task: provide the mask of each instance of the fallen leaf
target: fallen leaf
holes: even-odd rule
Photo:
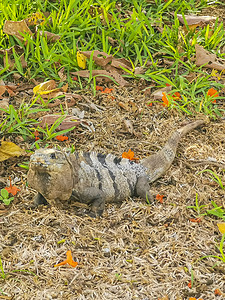
[[[218,223],[217,225],[220,232],[223,234],[225,233],[225,223]]]
[[[169,102],[167,97],[165,93],[163,91],[162,95],[163,93],[162,99],[164,108],[165,107],[167,106],[168,107],[169,106]]]
[[[156,200],[157,200],[162,204],[163,203],[163,199],[164,195],[157,194],[156,196]]]
[[[47,31],[39,31],[40,36],[45,36],[47,40],[47,41],[52,42],[57,42],[55,41],[60,40],[61,36],[57,34],[52,33]]]
[[[217,295],[220,296],[224,294],[220,291],[221,290],[217,288],[218,289],[215,289],[214,293],[217,297]]]
[[[78,51],[77,52],[77,62],[79,67],[83,69],[87,68],[86,67],[86,57],[82,52]]]
[[[216,54],[211,53],[208,51],[204,49],[205,48],[197,44],[195,45],[196,55],[196,65],[198,66],[202,66],[213,69],[220,70],[220,71],[225,70],[225,60],[220,58],[217,58]]]
[[[99,91],[99,90],[102,91],[105,89],[101,86],[96,86],[96,90]]]
[[[131,71],[132,69],[132,65],[129,60],[128,60],[124,58],[120,58],[118,59],[113,56],[101,51],[96,50],[94,51],[82,51],[81,53],[84,55],[89,59],[93,52],[93,59],[97,65],[104,67],[110,63],[111,66],[120,69],[122,67]]]
[[[123,152],[122,154],[122,158],[128,159],[131,160],[139,160],[139,158],[135,158],[134,156],[134,152],[130,149],[129,148],[128,152]]]
[[[200,223],[201,221],[201,219],[199,218],[192,218],[188,220],[191,222]]]
[[[192,288],[192,284],[191,281],[189,281],[188,286],[190,288]]]
[[[58,71],[58,75],[60,78],[61,83],[62,81],[66,81],[67,77],[67,76],[65,73],[64,75],[65,67],[63,67]]]
[[[131,106],[132,112],[136,112],[138,109],[137,105],[136,104],[136,103],[130,100],[129,99],[129,103]]]
[[[72,127],[77,126],[81,123],[81,121],[76,119],[74,116],[67,115],[65,117],[57,128],[57,131],[59,131],[67,129],[71,129]],[[43,128],[46,128],[46,125],[50,126],[54,124],[59,118],[61,118],[63,117],[59,115],[49,114],[44,116],[43,116],[40,121],[39,126]]]
[[[163,96],[163,93],[168,93],[170,92],[172,88],[171,86],[167,84],[167,86],[163,88],[155,90],[151,95],[152,97],[153,95],[154,100],[161,100]]]
[[[23,33],[27,33],[31,36],[32,36],[32,32],[31,31],[27,25],[26,21],[25,20],[19,21],[14,21],[6,20],[3,27],[3,32],[10,35],[16,36],[19,40],[24,41],[24,37],[20,34]]]
[[[132,122],[133,121],[128,120],[124,120],[124,124],[126,129],[130,134],[134,134],[134,128]]]
[[[58,264],[54,265],[54,267],[57,267],[68,264],[72,266],[72,267],[76,267],[78,264],[78,262],[76,262],[73,260],[71,251],[70,250],[66,252],[67,258],[66,260]]]
[[[33,133],[33,134],[35,137],[35,141],[39,140],[41,138],[37,137],[39,136],[39,133],[36,129]]]
[[[7,49],[0,50],[0,54],[1,53],[4,55],[3,58],[4,67],[9,66],[9,67],[11,70],[14,69],[15,65],[14,52],[14,50],[18,57],[18,60],[20,60],[20,61],[22,68],[26,68],[27,67],[27,63],[25,60],[24,55],[24,51],[22,47],[17,45],[15,45]]]
[[[67,136],[59,135],[60,136],[56,136],[55,138],[60,141],[64,141],[69,139],[68,138]]]
[[[6,86],[4,85],[0,85],[0,98],[3,98],[1,96],[5,93],[6,89]]]
[[[44,82],[34,87],[33,90],[34,95],[38,94],[43,95],[43,94],[47,94],[51,93],[51,92],[56,90],[56,84],[55,80],[51,80]]]
[[[105,90],[100,91],[103,93],[110,93],[114,90],[112,89],[110,89],[107,87],[106,86]]]
[[[203,23],[208,23],[212,21],[214,21],[218,18],[211,16],[204,16],[188,15],[184,15],[186,21],[188,25],[198,24]],[[184,25],[185,25],[185,23],[182,15],[181,14],[177,14],[177,17],[180,22]]]
[[[9,187],[5,187],[5,190],[9,191],[7,192],[10,193],[14,196],[16,195],[18,191],[20,191],[20,189],[19,189],[15,186],[12,186],[11,181],[11,177],[9,177],[10,182],[10,186]]]
[[[25,150],[21,149],[20,147],[13,143],[12,142],[0,141],[0,161],[3,161],[9,159],[11,157],[23,155],[25,154]]]
[[[108,55],[107,53],[96,50],[92,51],[82,51],[81,54],[88,58],[89,60],[92,55],[93,52],[93,59],[96,64],[100,66],[105,66],[110,62],[112,61],[113,57],[112,55]]]
[[[128,103],[120,102],[119,101],[118,105],[125,110],[128,111],[130,110],[129,105]]]
[[[213,88],[210,88],[207,93],[207,96],[217,98],[215,97],[219,97],[218,91]],[[216,103],[216,99],[215,98],[212,102],[212,103]]]
[[[129,60],[125,59],[126,58],[121,58],[117,59],[113,57],[112,61],[111,66],[118,68],[118,69],[121,68],[121,67],[129,70],[132,71],[133,68],[132,65]]]
[[[127,86],[130,84],[118,73],[117,69],[110,66],[109,65],[109,70],[92,70],[92,76],[95,77],[96,77],[96,81],[102,81],[109,82],[113,81],[113,79],[121,86]],[[71,72],[72,75],[79,75],[80,77],[89,78],[90,76],[90,71],[88,70],[82,70],[75,72]]]

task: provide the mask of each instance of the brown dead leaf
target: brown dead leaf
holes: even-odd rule
[[[11,142],[4,141],[0,141],[0,161],[2,161],[6,160],[11,157],[16,156],[25,155],[25,150],[20,148],[20,147],[15,144]]]
[[[19,40],[24,41],[24,37],[20,34],[23,33],[27,33],[32,36],[32,32],[31,31],[27,25],[26,21],[25,20],[19,21],[12,21],[6,20],[3,27],[3,32],[7,34],[12,35],[18,38]]]
[[[113,80],[109,78],[110,77],[111,77],[121,86],[127,86],[130,84],[118,73],[117,69],[114,68],[110,66],[109,70],[93,70],[92,72],[92,76],[96,76],[96,81],[101,81],[110,82]],[[80,77],[89,78],[90,74],[91,73],[87,70],[81,70],[79,71],[70,73],[73,75],[79,75]],[[108,77],[106,77],[107,75]]]
[[[218,18],[211,16],[204,16],[188,15],[184,15],[184,16],[186,20],[188,25],[191,25],[203,23],[208,23],[212,21],[214,21]],[[185,25],[183,17],[181,14],[177,14],[177,17],[180,22],[184,25]],[[174,13],[173,14],[174,16]]]
[[[129,105],[128,103],[120,102],[119,101],[118,105],[125,110],[128,111],[130,110]]]
[[[132,71],[133,67],[132,69],[132,64],[127,59],[123,58],[117,59],[113,57],[111,65],[112,66],[119,69],[120,68],[122,67],[131,71]]]
[[[66,81],[67,77],[67,76],[65,73],[64,75],[65,67],[63,67],[59,70],[58,75],[60,78],[60,80],[61,82]]]
[[[137,105],[136,104],[136,103],[130,100],[129,99],[129,103],[131,106],[132,112],[136,112],[138,109]]]
[[[73,116],[71,116],[67,115],[65,118],[57,128],[57,131],[59,131],[72,128],[72,127],[77,126],[81,123],[81,121],[77,119]],[[40,121],[39,126],[43,128],[46,128],[46,125],[50,126],[54,124],[58,119],[62,117],[63,116],[58,115],[50,114],[43,116]]]
[[[105,66],[110,62],[112,61],[113,57],[112,55],[108,55],[107,53],[96,50],[92,51],[81,51],[81,55],[82,54],[89,59],[91,56],[93,52],[93,59],[97,65],[105,67],[103,66]]]
[[[124,123],[126,131],[130,133],[130,134],[134,134],[134,129],[132,121],[128,120],[124,120]]]
[[[45,36],[47,40],[47,41],[52,42],[57,42],[55,41],[60,40],[61,36],[50,32],[48,31],[40,31],[39,34],[40,32],[40,36]]]
[[[121,66],[129,70],[132,70],[132,65],[128,59],[122,58],[117,59],[112,56],[113,55],[108,55],[107,53],[98,51],[99,50],[94,50],[96,51],[84,51],[80,52],[89,59],[91,57],[92,53],[93,52],[93,59],[97,65],[104,67],[110,63],[111,63],[111,66],[116,68],[121,69]]]
[[[4,85],[0,85],[0,100],[2,97],[1,96],[3,95],[6,90],[6,86]]]
[[[221,71],[225,69],[225,60],[223,59],[217,58],[216,54],[211,53],[208,51],[204,49],[205,48],[197,44],[195,45],[196,55],[196,65],[198,66],[202,66],[207,67],[213,69],[219,70]]]
[[[156,90],[150,95],[153,96],[154,100],[162,100],[163,94],[163,93],[167,93],[171,91],[172,87],[170,86],[166,86],[166,87],[159,89]]]
[[[0,54],[1,52],[4,56],[3,57],[4,68],[5,67],[9,65],[9,68],[12,70],[14,68],[15,64],[15,59],[10,57],[14,56],[13,55],[13,50],[18,55],[21,63],[22,68],[26,68],[27,66],[27,62],[25,60],[24,56],[24,52],[23,48],[17,45],[15,45],[8,49],[0,50]]]

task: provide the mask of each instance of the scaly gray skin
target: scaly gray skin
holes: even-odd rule
[[[91,213],[93,216],[102,215],[106,203],[113,202],[118,202],[130,197],[135,196],[151,200],[150,187],[149,183],[154,181],[164,174],[171,165],[175,157],[178,144],[181,138],[187,133],[197,127],[205,123],[203,120],[198,120],[183,127],[174,132],[167,142],[163,149],[155,154],[143,159],[138,163],[127,159],[119,158],[111,154],[106,155],[93,152],[76,152],[72,154],[53,149],[39,149],[31,156],[28,177],[28,184],[38,192],[35,198],[36,205],[47,203],[58,206],[63,206],[64,201],[71,199],[75,199],[87,204],[91,204]]]

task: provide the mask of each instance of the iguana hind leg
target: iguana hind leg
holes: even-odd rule
[[[151,202],[153,201],[153,197],[151,193],[150,192],[150,187],[149,180],[147,176],[140,176],[137,181],[136,186],[136,188],[135,192],[136,196],[140,197],[145,200]]]

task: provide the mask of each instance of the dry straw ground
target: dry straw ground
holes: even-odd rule
[[[16,165],[18,158],[1,164],[1,183],[5,185],[8,175],[23,179],[24,185],[20,184],[21,192],[12,205],[5,211],[1,211],[0,222],[0,250],[4,270],[7,275],[6,280],[0,279],[0,289],[4,292],[0,299],[30,300],[45,299],[89,300],[130,299],[148,300],[161,298],[175,300],[192,297],[208,299],[224,299],[224,295],[215,297],[214,292],[217,287],[225,294],[225,265],[214,258],[199,259],[206,255],[219,255],[216,245],[221,241],[221,235],[217,228],[218,219],[208,216],[203,217],[199,224],[189,220],[197,217],[197,213],[186,206],[194,205],[197,192],[200,205],[207,205],[212,208],[209,201],[213,200],[219,205],[224,205],[224,192],[206,173],[198,174],[198,172],[208,167],[219,173],[222,178],[225,161],[224,139],[225,133],[225,124],[223,119],[218,121],[212,121],[182,138],[175,161],[169,171],[160,179],[152,185],[152,193],[164,195],[164,203],[155,200],[150,206],[139,199],[128,199],[120,205],[107,205],[103,218],[93,219],[83,215],[83,208],[74,206],[59,210],[53,207],[30,208],[34,192],[25,186],[26,174]],[[104,95],[99,92],[94,99],[87,95],[91,101],[106,109],[98,112],[87,109],[85,118],[91,120],[96,130],[94,134],[80,127],[72,136],[70,144],[74,144],[76,149],[112,152],[119,156],[130,148],[134,150],[136,156],[141,157],[151,154],[161,148],[173,130],[193,120],[157,104],[150,107],[146,106],[147,100],[139,93],[137,88],[123,89],[114,87],[113,94]],[[53,265],[65,259],[67,250],[71,250],[74,259],[79,263],[77,267],[63,266],[56,269]],[[130,100],[136,103],[136,111],[132,107],[127,111],[117,105],[119,101],[126,102]],[[124,126],[124,119],[132,120],[135,132],[130,134]],[[193,273],[194,283],[193,288],[187,287]],[[22,156],[19,161],[25,161]],[[111,95],[117,99],[112,100]]]

